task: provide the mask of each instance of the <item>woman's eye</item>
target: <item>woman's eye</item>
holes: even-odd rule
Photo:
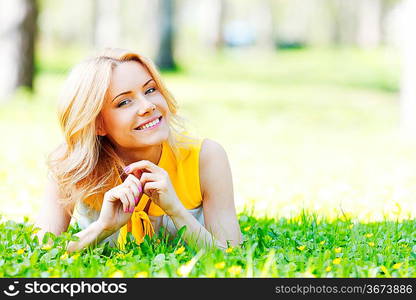
[[[154,88],[150,88],[145,91],[145,95],[150,94],[148,93],[152,93],[157,90]]]
[[[126,99],[122,101],[118,104],[117,108],[118,107],[120,107],[128,103],[128,101],[131,101],[128,99]]]

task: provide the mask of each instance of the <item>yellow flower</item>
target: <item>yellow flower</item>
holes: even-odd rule
[[[336,258],[333,260],[333,264],[340,264],[342,259],[340,258]]]
[[[374,242],[370,242],[367,244],[371,247],[374,247],[375,246]]]
[[[406,248],[408,247],[408,244],[401,244],[401,247]]]
[[[341,253],[342,252],[342,248],[340,247],[338,247],[334,249],[335,253]]]
[[[303,245],[302,246],[298,246],[297,249],[301,251],[302,251],[307,247]]]
[[[350,229],[352,229],[354,225],[352,224],[351,224],[347,227]]]
[[[368,233],[364,235],[366,238],[371,238],[373,235],[373,233]]]
[[[325,269],[326,272],[330,272],[332,268],[329,266]]]
[[[231,275],[235,275],[233,276],[240,274],[242,270],[241,266],[233,266],[229,268],[228,267],[228,271]]]
[[[35,234],[39,232],[40,230],[40,228],[36,228],[32,231],[33,233],[34,234]]]
[[[245,233],[246,232],[250,230],[251,228],[251,226],[248,226],[244,228]]]
[[[182,246],[175,251],[174,252],[175,256],[176,255],[182,254],[185,250],[185,247],[183,246]]]
[[[134,277],[137,278],[146,278],[148,277],[148,273],[145,271],[140,272],[136,273]]]
[[[227,253],[231,253],[233,250],[233,248],[231,247],[228,248],[224,251]]]
[[[45,245],[40,248],[43,250],[48,250],[52,249],[52,245],[48,244]]]
[[[318,244],[323,245],[327,242],[324,240],[322,241]]]
[[[381,271],[386,274],[388,274],[388,272],[387,268],[383,265],[381,266],[380,267]]]
[[[80,253],[77,253],[72,256],[70,257],[74,260],[75,260],[80,257]]]
[[[109,276],[111,278],[123,278],[124,276],[123,272],[120,270],[118,270],[116,271]]]
[[[26,251],[23,249],[19,249],[15,252],[20,255],[24,253]]]
[[[401,267],[403,263],[397,263],[392,266],[394,270],[395,268],[396,270],[400,268]]]
[[[66,252],[62,255],[61,255],[60,259],[63,260],[64,260],[68,258],[68,252]]]
[[[214,265],[216,269],[223,269],[225,266],[225,262],[220,262],[218,263],[217,263]]]

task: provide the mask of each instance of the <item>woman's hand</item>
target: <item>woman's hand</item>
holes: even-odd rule
[[[131,164],[124,169],[126,174],[134,174],[140,181],[143,186],[144,193],[157,205],[164,210],[167,215],[173,215],[183,207],[183,206],[177,196],[167,172],[151,162],[146,160],[142,160]]]
[[[142,195],[142,185],[138,179],[133,175],[128,175],[124,182],[105,193],[101,210],[99,217],[97,221],[102,227],[104,230],[114,232],[127,223],[133,213],[134,209]]]

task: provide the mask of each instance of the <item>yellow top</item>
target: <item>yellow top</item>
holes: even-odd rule
[[[168,172],[170,179],[178,197],[186,209],[194,209],[198,207],[202,204],[202,196],[200,188],[199,169],[199,156],[202,140],[198,140],[197,143],[191,144],[184,147],[179,147],[179,160],[176,160],[175,156],[170,146],[165,141],[163,144],[161,157],[159,161],[158,166]],[[144,193],[139,202],[136,206],[131,218],[120,230],[118,238],[118,245],[123,249],[126,242],[127,232],[131,232],[135,238],[136,242],[140,244],[146,235],[153,236],[154,230],[148,215],[154,216],[161,216],[166,213],[158,206],[151,201],[148,207],[148,214],[144,210],[148,204],[149,198]],[[119,177],[116,184],[121,184],[121,178]],[[88,198],[84,200],[88,205]]]

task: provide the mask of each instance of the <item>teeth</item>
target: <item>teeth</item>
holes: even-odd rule
[[[151,122],[139,127],[139,130],[145,129],[153,126],[157,124],[158,122],[159,124],[159,118]]]

